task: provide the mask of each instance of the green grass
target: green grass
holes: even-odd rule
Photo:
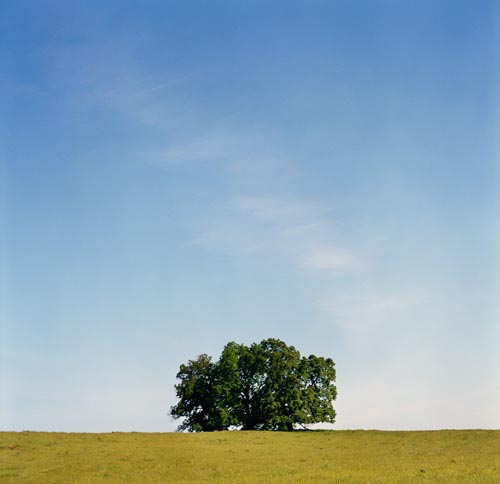
[[[362,431],[319,431],[286,433],[270,432],[227,432],[196,434],[149,434],[139,433],[75,434],[24,432],[20,433],[6,432],[0,433],[0,480],[1,484],[16,483],[62,483],[66,484],[87,483],[203,483],[354,483],[358,484],[407,483],[466,483],[489,484],[500,483],[500,431],[469,430],[465,431],[400,432]]]

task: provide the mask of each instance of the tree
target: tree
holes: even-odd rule
[[[171,415],[175,418],[184,418],[178,430],[201,431],[226,430],[231,427],[238,427],[247,430],[292,430],[295,426],[323,422],[334,423],[336,414],[332,402],[336,399],[337,393],[334,383],[336,378],[335,365],[332,359],[314,356],[302,357],[296,349],[277,339],[268,339],[248,346],[231,342],[224,347],[220,359],[216,362],[204,354],[180,367],[177,377],[180,381],[175,387],[179,403],[171,408]]]

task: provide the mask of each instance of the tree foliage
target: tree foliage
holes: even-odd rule
[[[332,359],[314,356],[302,357],[296,349],[277,339],[267,339],[249,346],[230,342],[224,348],[218,361],[214,362],[206,353],[181,366],[177,376],[180,381],[175,387],[179,402],[171,408],[171,415],[175,418],[184,418],[178,430],[201,431],[225,430],[234,427],[250,430],[292,430],[295,426],[323,422],[334,423],[336,414],[332,404],[337,394],[335,384],[335,365]]]

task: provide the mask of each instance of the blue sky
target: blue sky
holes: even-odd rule
[[[166,414],[175,400],[173,386],[179,365],[203,352],[217,357],[226,341],[251,342],[274,336],[296,346],[302,353],[333,357],[338,368],[337,428],[423,429],[430,428],[500,428],[499,178],[499,70],[500,10],[494,1],[253,1],[119,2],[5,1],[0,8],[0,354],[0,430],[110,431],[115,430],[170,431],[177,427]]]

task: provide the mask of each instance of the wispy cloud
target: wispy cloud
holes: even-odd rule
[[[221,161],[234,163],[243,160],[248,160],[256,156],[255,149],[251,140],[233,131],[224,133],[213,132],[200,135],[191,134],[190,138],[185,144],[165,150],[159,157],[159,161],[168,164],[176,164],[190,162],[208,162]]]
[[[259,196],[265,197],[272,194],[278,188],[282,188],[287,183],[301,176],[297,167],[290,159],[286,151],[281,149],[260,128],[250,129],[242,129],[235,126],[228,126],[230,121],[222,117],[217,119],[211,119],[212,126],[199,131],[191,129],[179,130],[177,138],[181,140],[163,150],[151,154],[147,157],[153,164],[170,168],[181,168],[187,164],[197,163],[203,165],[211,164],[210,166],[225,176],[227,183],[237,185],[240,189],[244,186],[259,190],[265,187],[266,191],[260,191]],[[246,192],[240,192],[241,199],[246,196]]]
[[[233,254],[252,254],[270,261],[289,264],[302,271],[335,274],[361,270],[363,266],[360,254],[339,236],[335,211],[311,198],[293,192],[293,182],[300,174],[294,162],[261,133],[246,135],[228,129],[223,133],[216,131],[197,138],[191,144],[167,149],[157,161],[180,170],[187,163],[213,163],[213,168],[226,176],[227,193],[216,195],[223,198],[224,216],[219,212],[208,217],[198,231],[198,235],[192,244],[207,250],[221,251]]]
[[[334,230],[335,220],[321,215],[321,211],[308,202],[304,202],[297,198],[244,197],[233,200],[231,204],[231,216],[209,222],[197,240],[197,244],[206,248],[246,254],[250,253],[280,262],[286,262],[301,270],[310,272],[339,273],[357,271],[362,268],[362,260],[355,250],[341,244],[335,240]]]
[[[308,269],[315,271],[326,271],[349,270],[359,269],[361,265],[360,259],[350,250],[343,248],[329,246],[331,247],[326,246],[308,250],[310,251],[303,256],[303,265]]]
[[[343,327],[353,329],[365,329],[369,326],[376,326],[391,321],[395,318],[401,318],[407,311],[412,311],[428,299],[422,292],[416,293],[395,288],[388,288],[371,290],[359,288],[358,292],[351,292],[347,294],[334,294],[329,297],[322,297],[317,302],[317,308],[331,314],[336,324]]]
[[[92,41],[68,46],[47,48],[46,57],[51,60],[51,70],[54,74],[47,82],[46,91],[56,91],[67,102],[81,110],[97,109],[100,116],[103,110],[107,110],[129,122],[166,129],[174,129],[181,122],[186,122],[187,100],[182,94],[186,88],[199,77],[195,72],[158,73],[150,75],[142,69],[133,46],[115,40],[104,43]]]

